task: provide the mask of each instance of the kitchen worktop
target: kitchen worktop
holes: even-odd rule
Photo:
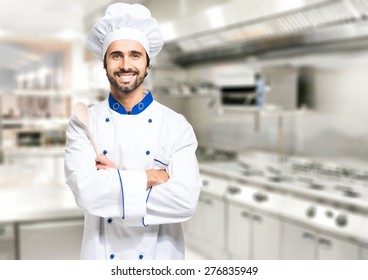
[[[0,167],[0,223],[12,223],[33,221],[59,219],[79,218],[83,217],[83,213],[76,205],[72,192],[65,183],[53,181],[48,181],[30,172],[18,170],[19,175],[14,174],[15,170]]]
[[[274,182],[269,180],[267,176],[247,175],[242,166],[236,161],[224,161],[220,162],[200,162],[200,168],[203,179],[207,181],[207,176],[211,175],[212,184],[204,185],[201,192],[221,197],[231,203],[235,203],[241,207],[249,207],[301,223],[315,227],[356,240],[364,242],[368,242],[368,228],[361,225],[367,224],[368,218],[368,201],[366,197],[356,198],[346,197],[332,189],[318,190],[313,189],[291,182]],[[227,184],[216,183],[212,178],[213,175],[218,178],[226,179]],[[346,225],[339,226],[337,223],[339,219],[347,219]],[[313,216],[308,215],[308,211],[313,211]]]
[[[46,146],[44,147],[9,147],[3,150],[5,160],[7,160],[11,158],[32,158],[39,157],[37,158],[43,157],[50,158],[63,157],[65,152],[65,147],[63,146],[57,147],[59,146]]]
[[[364,194],[360,197],[349,197],[334,188],[336,182],[332,181],[324,181],[323,183],[324,189],[322,190],[311,188],[301,182],[290,180],[275,182],[272,176],[263,176],[251,174],[247,174],[246,170],[236,161],[232,160],[228,161],[219,161],[221,162],[214,161],[200,162],[200,171],[205,172],[225,178],[230,182],[235,180],[256,186],[275,190],[282,193],[291,194],[313,200],[322,201],[333,204],[337,204],[343,207],[352,208],[368,214],[368,199],[367,194]]]

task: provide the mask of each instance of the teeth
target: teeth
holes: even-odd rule
[[[124,83],[128,83],[132,81],[134,76],[135,75],[122,75],[118,76],[120,80]]]

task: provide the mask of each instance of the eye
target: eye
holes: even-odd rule
[[[132,53],[132,57],[135,59],[137,59],[141,57],[141,54],[139,53]]]
[[[123,56],[119,53],[113,53],[112,56],[113,59],[119,59]]]

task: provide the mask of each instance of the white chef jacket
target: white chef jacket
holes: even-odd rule
[[[184,117],[154,100],[151,93],[147,93],[141,102],[135,105],[131,112],[127,112],[123,106],[110,95],[107,99],[89,108],[89,121],[91,132],[95,138],[99,150],[115,163],[120,169],[97,170],[95,160],[96,154],[84,128],[74,115],[71,119],[67,131],[67,140],[65,156],[65,167],[66,183],[70,186],[77,204],[84,212],[85,225],[80,259],[123,259],[127,260],[144,259],[184,259],[184,240],[181,223],[191,218],[195,213],[201,186],[198,163],[195,153],[197,146],[197,142],[193,129]],[[170,177],[167,182],[146,190],[147,180],[145,169],[166,169]]]

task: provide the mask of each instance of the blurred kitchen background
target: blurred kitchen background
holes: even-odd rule
[[[198,155],[203,182],[203,187],[196,217],[184,224],[188,259],[368,259],[368,96],[367,83],[368,61],[368,0],[264,0],[140,0],[124,2],[145,4],[161,25],[166,44],[159,56],[153,60],[145,84],[157,100],[183,114],[192,123],[199,142]],[[112,1],[92,0],[0,0],[0,259],[78,259],[83,227],[83,217],[64,181],[63,160],[66,127],[77,100],[92,105],[107,97],[109,88],[102,65],[86,48],[86,37],[90,28]]]

